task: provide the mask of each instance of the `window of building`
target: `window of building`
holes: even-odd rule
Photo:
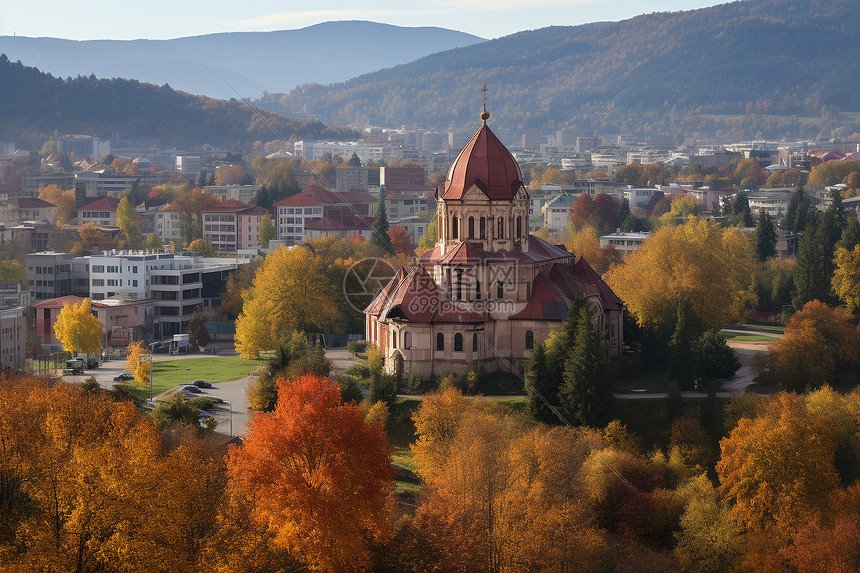
[[[92,279],[92,286],[95,287],[103,287],[105,283],[105,279]]]
[[[92,272],[95,273],[103,273],[104,271],[104,265],[93,265],[92,268]]]
[[[497,284],[497,298],[504,298],[504,282],[500,281]]]
[[[529,350],[533,349],[534,345],[534,332],[528,329],[525,333],[525,350]]]
[[[481,217],[479,223],[480,240],[481,239],[486,239],[486,219],[485,217]]]
[[[472,350],[473,352],[477,352],[478,348],[478,334],[476,331],[474,334],[473,332],[472,343]]]
[[[480,280],[476,279],[475,292],[475,300],[481,300],[481,285]]]
[[[459,237],[458,229],[459,225],[459,220],[456,216],[452,218],[452,230],[451,237],[454,239],[458,239]]]
[[[456,269],[456,296],[457,300],[462,300],[462,281],[463,269]]]
[[[463,352],[463,337],[462,333],[456,333],[454,337],[454,352]]]
[[[521,216],[517,216],[516,221],[516,238],[519,239],[522,237],[522,220]]]
[[[444,334],[442,333],[437,333],[436,338],[436,350],[439,351],[444,351],[445,347],[444,340]]]
[[[392,332],[392,348],[397,348],[397,334],[396,332]]]
[[[498,218],[497,227],[497,239],[503,239],[504,237],[504,220],[503,216]]]
[[[469,240],[474,238],[475,227],[474,222],[475,224],[474,217],[470,216],[468,220],[468,236]]]

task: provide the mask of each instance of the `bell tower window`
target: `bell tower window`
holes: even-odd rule
[[[475,224],[474,226],[475,221],[473,216],[470,216],[468,220],[468,236],[469,240],[474,238]]]
[[[480,239],[484,240],[485,238],[486,240],[486,218],[482,216],[480,219],[479,223]]]
[[[504,218],[499,216],[498,221],[498,229],[497,238],[499,239],[503,239],[504,237]]]
[[[452,231],[451,235],[453,239],[459,239],[459,220],[456,216],[452,218]]]
[[[522,218],[521,216],[517,216],[516,221],[516,238],[519,239],[522,237]]]

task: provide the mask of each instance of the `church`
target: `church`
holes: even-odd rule
[[[565,319],[573,293],[583,292],[594,309],[594,319],[604,345],[607,360],[621,355],[623,303],[583,258],[577,259],[568,251],[528,233],[529,199],[518,163],[487,125],[488,112],[481,113],[482,125],[451,166],[445,182],[436,190],[438,241],[434,248],[420,256],[412,270],[400,269],[364,310],[366,338],[382,352],[388,373],[407,377],[411,371],[423,378],[479,371],[502,371],[522,373],[535,344],[543,341]]]

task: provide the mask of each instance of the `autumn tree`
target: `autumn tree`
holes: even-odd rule
[[[662,227],[635,252],[625,258],[623,263],[611,268],[603,278],[622,300],[641,326],[668,329],[675,325],[678,298],[683,295],[690,304],[693,317],[702,328],[717,329],[742,316],[753,295],[748,290],[756,263],[755,253],[748,239],[737,229],[723,229],[711,222],[693,218],[683,225]]]
[[[854,350],[860,342],[860,331],[851,322],[851,314],[845,308],[832,308],[822,302],[815,300],[808,303],[799,311],[794,314],[785,329],[785,336],[774,344],[775,372],[778,380],[791,390],[802,390],[808,386],[817,387],[827,382],[834,383],[846,372],[853,370],[858,364],[858,357]]]
[[[60,312],[54,325],[55,336],[60,342],[65,351],[77,353],[81,352],[96,355],[100,352],[102,338],[104,331],[102,325],[92,312],[89,298],[84,298],[82,302],[77,304],[71,303],[66,303]]]
[[[438,240],[438,227],[437,220],[435,217],[427,223],[424,233],[419,238],[418,246],[415,250],[415,254],[419,256],[432,249],[435,247]]]
[[[622,258],[621,252],[611,245],[604,247],[600,247],[600,238],[595,228],[591,227],[585,227],[572,233],[569,240],[565,244],[568,251],[579,257],[584,258],[595,271],[602,275],[613,265],[620,262]]]
[[[343,310],[339,303],[343,299],[342,282],[333,280],[332,270],[337,263],[325,261],[306,248],[287,249],[282,247],[267,256],[254,277],[252,287],[243,293],[244,302],[241,313],[236,322],[236,349],[243,357],[257,357],[260,351],[274,348],[278,340],[291,331],[330,332],[343,322]]]
[[[569,220],[576,231],[585,227],[594,227],[599,235],[605,234],[614,230],[618,212],[618,207],[613,199],[605,193],[599,193],[593,198],[587,193],[581,193],[573,203]]]
[[[729,436],[721,441],[721,457],[716,467],[721,493],[734,504],[732,512],[737,522],[754,533],[759,532],[769,534],[775,546],[786,545],[794,534],[807,522],[826,509],[829,497],[839,482],[834,462],[836,444],[834,428],[831,422],[823,416],[809,413],[805,406],[803,397],[781,392],[765,404],[760,414],[753,419],[743,418]]]
[[[401,226],[395,226],[388,232],[396,253],[404,255],[413,255],[413,250],[412,244],[407,230]]]
[[[193,240],[203,237],[202,211],[207,209],[215,205],[220,202],[220,198],[216,195],[204,192],[201,188],[195,188],[188,192],[180,195],[171,204],[171,208],[175,209],[179,214],[181,235],[186,244],[190,244]]]
[[[214,250],[212,245],[207,239],[199,238],[192,241],[188,246],[188,250],[198,255],[205,257],[210,257],[214,255]]]
[[[74,189],[63,189],[57,185],[48,185],[39,189],[38,194],[39,198],[55,205],[58,207],[57,216],[57,226],[63,226],[72,223],[76,216],[76,201]]]
[[[860,309],[860,243],[850,251],[844,248],[838,250],[836,256],[836,268],[832,280],[832,287],[837,296],[844,302],[852,313],[857,314]]]
[[[241,164],[231,164],[229,165],[220,165],[216,168],[215,175],[215,181],[216,185],[230,185],[241,184],[245,178],[245,170]]]
[[[842,183],[845,178],[855,172],[860,171],[860,162],[851,160],[845,160],[841,161],[828,161],[815,166],[811,169],[808,181],[809,185],[834,185],[838,183]]]
[[[241,313],[244,300],[242,292],[252,287],[255,273],[262,263],[263,259],[258,257],[248,263],[240,265],[228,275],[225,286],[225,290],[220,294],[221,303],[217,310],[220,315],[231,321],[235,321]]]
[[[123,237],[121,246],[131,249],[140,249],[143,243],[143,238],[139,216],[127,197],[123,197],[120,201],[117,207],[117,224]]]
[[[83,248],[87,250],[91,250],[98,247],[103,247],[111,243],[110,238],[96,227],[94,223],[90,222],[82,225],[78,228],[78,234],[81,239]]]
[[[271,214],[267,213],[261,217],[258,223],[257,236],[258,244],[264,248],[268,248],[270,241],[276,238],[277,235],[275,226]]]
[[[294,169],[289,160],[279,159],[263,159],[258,166],[258,170],[256,178],[256,184],[263,186],[266,190],[270,200],[273,203],[298,192],[299,187],[294,175]],[[264,205],[257,201],[258,205],[268,208],[271,205]]]
[[[392,484],[388,442],[378,424],[365,424],[363,411],[355,404],[341,404],[339,387],[336,381],[309,375],[290,383],[282,380],[279,384],[277,406],[274,412],[255,415],[242,446],[231,450],[228,456],[227,469],[231,482],[231,495],[249,500],[252,504],[252,518],[273,533],[275,544],[285,548],[314,568],[329,571],[356,570],[368,561],[368,540],[385,537],[389,527],[386,501]]]
[[[0,259],[0,282],[16,282],[22,285],[27,285],[27,278],[26,271],[23,264],[19,260],[13,259]]]
[[[142,387],[150,386],[152,372],[151,351],[145,346],[141,340],[136,340],[129,343],[126,349],[126,371],[132,373],[137,384]]]

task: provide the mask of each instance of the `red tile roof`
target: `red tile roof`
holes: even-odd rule
[[[440,264],[468,264],[481,262],[486,258],[486,253],[476,246],[469,242],[462,242],[456,247],[450,251],[436,263]]]
[[[443,193],[443,199],[460,199],[475,184],[490,200],[512,200],[522,186],[522,176],[518,165],[510,153],[485,123],[460,153],[450,169]]]
[[[542,270],[534,279],[531,297],[523,310],[511,316],[510,320],[538,320],[563,321],[567,314],[570,305],[570,301],[561,290]]]
[[[33,307],[39,309],[48,308],[62,308],[67,304],[78,304],[82,302],[84,298],[72,295],[69,295],[43,301]]]
[[[36,197],[19,197],[17,198],[10,198],[9,201],[17,204],[17,209],[36,209],[57,207],[56,205]]]
[[[105,197],[81,207],[78,211],[116,211],[121,199],[114,197]]]
[[[585,282],[595,286],[599,290],[605,309],[610,310],[621,310],[623,307],[623,302],[602,279],[598,273],[585,261],[582,257],[573,265],[573,276]]]
[[[286,198],[279,201],[274,204],[276,206],[318,206],[345,203],[345,201],[335,193],[317,185],[311,183],[305,190],[298,194]]]
[[[230,212],[237,213],[246,210],[250,208],[247,204],[233,199],[219,202],[203,210],[202,212]]]
[[[412,269],[409,273],[397,286],[381,314],[381,318],[398,318],[417,323],[429,323],[438,309],[439,303],[438,289],[434,281],[422,266],[418,265]]]
[[[388,301],[393,292],[406,275],[405,269],[402,266],[397,272],[364,310],[363,313],[378,316]]]

